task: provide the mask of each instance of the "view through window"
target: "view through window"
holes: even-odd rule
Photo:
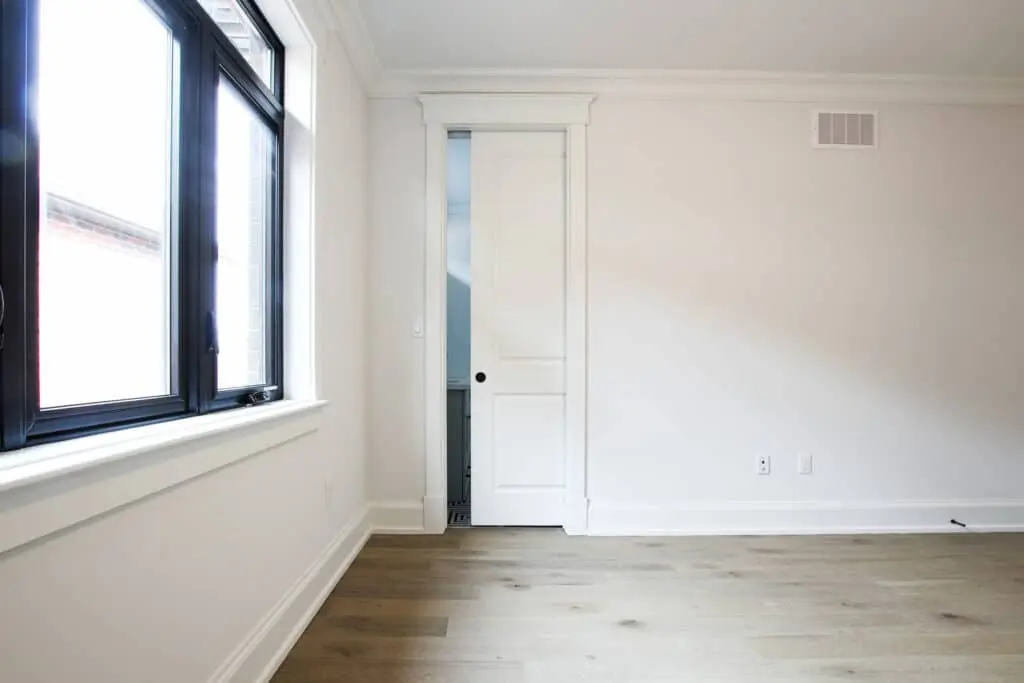
[[[39,257],[40,403],[47,407],[164,395],[170,393],[170,274],[169,209],[173,40],[168,30],[145,4],[123,0],[45,0],[40,7],[39,113],[41,197]]]

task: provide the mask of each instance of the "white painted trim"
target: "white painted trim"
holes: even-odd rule
[[[424,529],[429,533],[442,533],[446,525],[446,336],[446,160],[447,132],[449,128],[503,130],[544,129],[566,131],[567,148],[567,322],[567,464],[565,526],[572,533],[584,533],[587,516],[578,512],[586,509],[586,363],[587,344],[586,171],[587,127],[593,95],[479,95],[421,95],[426,132],[426,217],[424,329],[425,353],[425,457],[426,488],[423,513]]]
[[[265,683],[270,680],[371,535],[370,508],[365,506],[356,516],[332,541],[321,554],[228,658],[210,679],[210,683]]]
[[[448,128],[477,126],[491,128],[512,129],[523,126],[554,127],[562,129],[573,124],[586,125],[589,121],[589,109],[594,95],[570,95],[490,94],[436,95],[427,94],[418,96],[423,109],[423,119],[426,124],[442,124]]]
[[[409,98],[424,93],[555,93],[576,92],[593,93],[603,97],[625,97],[653,99],[780,101],[819,103],[849,102],[854,103],[899,102],[937,104],[1024,104],[1024,78],[958,78],[918,75],[839,74],[729,71],[561,69],[533,70],[497,69],[383,70],[370,92],[370,96],[380,98]]]
[[[396,534],[420,534],[425,532],[424,515],[424,506],[422,502],[416,501],[381,501],[371,504],[371,521],[375,533]],[[441,531],[436,533],[443,533],[444,527]]]
[[[440,515],[446,523],[447,471],[447,435],[446,319],[446,283],[447,272],[446,241],[447,208],[446,195],[446,163],[447,131],[443,123],[429,123],[426,127],[426,198],[424,337],[425,371],[425,490],[424,504],[431,500],[431,507],[423,511],[424,519],[437,520]],[[445,527],[438,528],[432,523],[430,533],[443,533]]]
[[[249,427],[265,422],[321,409],[326,401],[280,401],[274,403],[249,409],[216,413],[110,432],[21,449],[7,454],[0,462],[0,491],[7,491],[28,486],[127,458]]]
[[[585,125],[577,123],[568,126],[566,139],[567,169],[566,264],[566,452],[565,530],[571,534],[581,534],[587,530],[586,508],[587,398],[587,273],[588,263],[587,240],[587,133]]]
[[[255,3],[284,45],[286,51],[297,49],[315,49],[315,41],[307,23],[295,4],[301,0],[255,0]]]
[[[829,502],[741,502],[700,505],[656,507],[631,507],[592,503],[589,512],[589,534],[602,536],[711,535],[788,535],[805,534],[1015,532],[1024,531],[1024,500],[995,501],[922,501],[837,503]],[[951,517],[969,525],[968,530],[950,524]]]
[[[326,401],[305,403],[287,402],[110,433],[27,449],[3,457],[5,491],[0,499],[0,554],[12,549],[227,466],[318,430],[321,410]]]
[[[444,533],[447,526],[447,491],[444,495],[440,496],[435,495],[431,496],[425,496],[422,503],[423,523],[423,529],[426,533],[437,534]]]
[[[357,77],[364,89],[368,92],[373,89],[380,78],[383,70],[359,4],[359,0],[313,0],[329,31],[335,35],[344,50]]]
[[[585,497],[579,497],[567,491],[566,500],[564,531],[569,535],[587,535],[589,532],[589,500]]]

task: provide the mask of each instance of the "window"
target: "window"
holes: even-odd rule
[[[251,0],[24,0],[0,3],[0,221],[0,447],[5,450],[122,427],[233,408],[282,396],[282,217],[283,47]]]
[[[222,77],[218,89],[217,152],[217,263],[216,274],[217,310],[221,312],[220,353],[218,357],[218,387],[222,389],[264,384],[266,379],[267,317],[267,292],[263,285],[268,267],[266,237],[273,213],[274,163],[274,134],[247,106],[241,93]]]
[[[274,87],[274,51],[269,42],[255,25],[246,11],[236,0],[200,0],[203,9],[207,12],[268,87]]]

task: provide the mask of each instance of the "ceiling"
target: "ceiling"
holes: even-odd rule
[[[386,69],[651,69],[724,70],[875,74],[931,74],[949,76],[1024,76],[1024,0],[359,0],[359,5],[380,63]]]

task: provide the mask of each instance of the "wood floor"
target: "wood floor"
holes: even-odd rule
[[[273,683],[357,682],[362,683],[595,683],[799,683],[845,681],[908,683],[1024,683],[1024,535],[957,535],[840,537],[604,538],[568,537],[556,530],[459,529],[440,536],[378,536],[371,539],[273,679]]]

